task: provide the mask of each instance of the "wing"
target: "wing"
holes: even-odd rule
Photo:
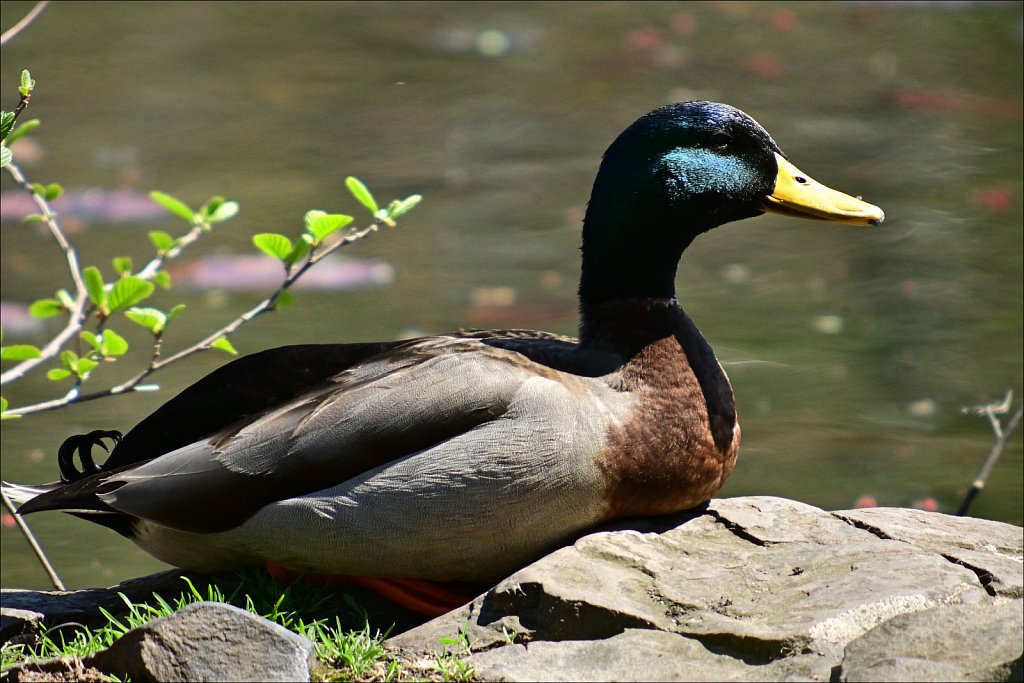
[[[375,356],[415,342],[415,340],[385,343],[302,345],[280,347],[249,355],[226,364],[185,389],[129,431],[114,449],[103,468],[109,470],[151,459],[194,442],[310,391],[340,372]]]
[[[423,340],[347,368],[317,388],[259,415],[253,416],[148,462],[74,482],[83,496],[90,488],[100,508],[114,511],[180,530],[206,532],[223,531],[239,525],[266,504],[335,486],[374,468],[401,459],[455,437],[504,414],[525,381],[555,372],[516,353],[491,347],[473,339],[447,338]],[[60,507],[83,507],[65,502]]]

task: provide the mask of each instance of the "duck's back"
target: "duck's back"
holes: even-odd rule
[[[524,344],[527,334],[490,332],[425,339],[355,365],[332,378],[330,384],[280,406],[253,422],[193,444],[114,477],[109,484],[125,483],[102,498],[113,508],[136,517],[135,540],[153,554],[175,565],[211,570],[255,560],[271,560],[295,570],[380,575],[382,566],[393,576],[477,580],[494,578],[607,516],[606,483],[596,457],[606,446],[610,427],[627,421],[634,399],[606,376],[595,376],[593,359],[581,362],[569,339],[539,335],[529,350],[552,360],[544,364],[503,346]],[[194,527],[194,513],[214,500],[248,509],[241,524],[227,530]],[[254,482],[282,494],[253,510],[252,500],[230,501],[231,489],[252,492]],[[183,497],[194,499],[181,518]],[[198,556],[198,547],[215,549],[205,557]]]

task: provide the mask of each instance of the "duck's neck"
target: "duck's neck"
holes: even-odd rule
[[[580,313],[580,340],[582,345],[601,345],[626,353],[637,350],[645,344],[673,333],[678,327],[683,315],[676,300],[675,285],[676,270],[683,251],[699,231],[661,224],[653,218],[631,224],[625,229],[622,223],[608,224],[624,217],[613,212],[596,211],[592,204],[584,221],[582,250],[582,271],[579,289]]]
[[[589,210],[583,226],[582,257],[582,268],[579,292],[581,302],[600,302],[620,298],[659,299],[673,299],[675,295],[675,275],[681,254],[695,236],[693,231],[670,225],[660,225],[652,219],[629,220],[625,227],[604,225],[610,221],[610,217],[593,218]]]
[[[581,299],[579,339],[582,346],[595,347],[617,352],[627,357],[632,356],[652,342],[674,335],[683,323],[685,316],[675,297],[629,297],[595,302]]]

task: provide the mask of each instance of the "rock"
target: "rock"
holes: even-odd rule
[[[900,615],[859,637],[847,646],[842,668],[844,681],[954,680],[970,681],[1019,680],[1021,675],[1021,634],[1024,630],[1024,603],[1016,600],[987,605],[944,605],[932,610]],[[893,641],[902,643],[898,656],[893,656]]]
[[[880,537],[905,542],[940,554],[948,560],[966,567],[977,574],[982,584],[990,594],[1013,598],[1024,598],[1024,563],[1021,556],[1021,528],[993,521],[973,518],[942,516],[942,526],[933,528],[934,513],[911,509],[873,508],[836,512],[835,515]]]
[[[745,680],[1005,680],[1021,677],[1021,560],[1024,532],[1016,526],[912,510],[876,509],[830,513],[793,501],[763,497],[714,500],[706,508],[664,519],[633,521],[587,535],[514,574],[467,606],[390,639],[388,644],[409,654],[436,651],[438,640],[465,631],[478,677],[484,680],[698,679]]]
[[[107,649],[84,659],[84,663],[106,673],[137,681],[238,681],[242,680],[277,681],[310,681],[310,666],[315,662],[313,642],[279,625],[239,608],[221,603],[203,602],[192,604],[169,616],[149,622],[128,632]]]

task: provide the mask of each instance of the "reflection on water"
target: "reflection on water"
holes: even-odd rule
[[[961,407],[1022,393],[1021,5],[860,3],[356,4],[72,4],[52,6],[3,52],[3,103],[12,108],[18,71],[29,67],[38,82],[30,113],[45,122],[23,158],[33,180],[140,194],[158,188],[197,205],[214,193],[240,201],[243,213],[194,249],[193,258],[250,254],[252,233],[297,231],[307,208],[356,213],[342,185],[346,174],[358,175],[384,198],[422,192],[426,199],[398,229],[377,234],[348,253],[394,266],[393,284],[342,294],[300,292],[296,306],[241,331],[234,343],[243,353],[285,343],[385,339],[470,326],[524,326],[574,332],[579,221],[601,153],[619,131],[640,114],[671,100],[705,98],[736,104],[765,125],[798,166],[825,183],[883,206],[888,222],[872,231],[767,217],[722,227],[694,243],[680,269],[680,300],[717,350],[733,380],[744,430],[744,450],[724,495],[779,494],[829,508],[851,507],[864,496],[884,505],[956,506],[991,444],[985,420],[961,414]],[[157,377],[165,392],[98,402],[2,425],[2,476],[13,481],[43,481],[55,478],[54,448],[66,435],[98,428],[128,428],[175,391],[226,360],[209,354]],[[31,520],[71,586],[105,584],[159,566],[118,537],[69,517],[42,513]],[[34,227],[4,222],[2,234],[2,297],[21,305],[64,285],[55,246]],[[167,344],[180,347],[253,304],[261,294],[175,290],[154,305],[189,304]],[[173,220],[122,223],[91,217],[76,236],[84,261],[108,268],[111,254],[148,258],[147,229],[175,230]],[[1022,448],[1017,434],[975,506],[976,515],[1022,523]],[[3,585],[45,584],[15,531],[2,529]],[[3,393],[18,404],[53,395],[45,379],[35,378]],[[32,3],[3,3],[3,26],[11,25]],[[112,368],[114,381],[135,368]]]

